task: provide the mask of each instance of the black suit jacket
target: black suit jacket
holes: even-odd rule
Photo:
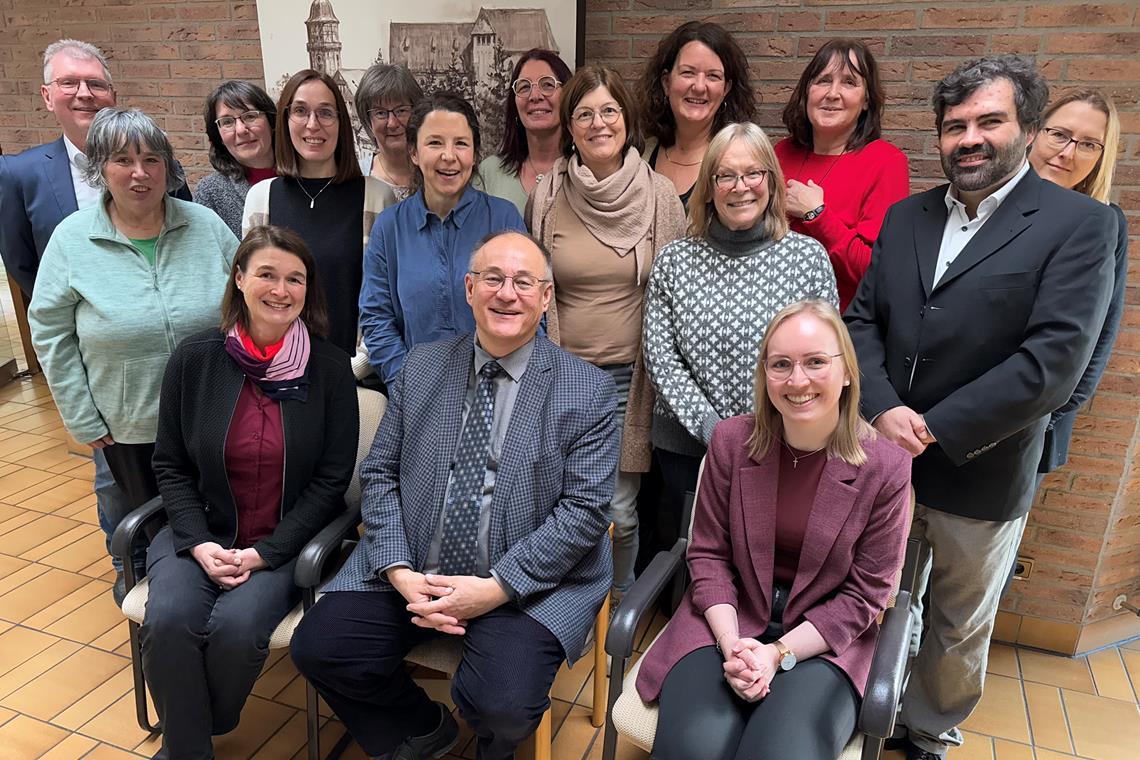
[[[1048,415],[1067,402],[1087,364],[1104,320],[1111,293],[1116,220],[1108,206],[1040,179],[1031,168],[956,258],[935,288],[932,282],[947,216],[945,185],[901,201],[889,209],[872,253],[872,263],[845,317],[854,340],[862,375],[863,412],[869,419],[902,404],[922,414],[937,441],[913,462],[913,480],[918,503],[975,519],[1012,520],[1028,511]]]

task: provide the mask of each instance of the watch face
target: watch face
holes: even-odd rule
[[[793,653],[789,652],[780,658],[780,668],[784,671],[789,671],[796,665],[797,661],[796,657]]]

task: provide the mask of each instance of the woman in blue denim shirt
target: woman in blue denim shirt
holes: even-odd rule
[[[417,344],[474,331],[474,321],[464,293],[464,278],[471,253],[486,234],[507,229],[526,231],[521,216],[513,204],[471,187],[472,172],[480,157],[480,130],[473,107],[456,94],[441,92],[424,99],[415,108],[406,130],[417,189],[412,196],[381,213],[372,230],[364,258],[364,281],[360,298],[360,324],[370,362],[386,385],[396,378],[408,349]]]

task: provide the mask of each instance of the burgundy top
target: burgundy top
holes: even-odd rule
[[[272,533],[280,520],[284,467],[284,436],[279,402],[268,398],[247,378],[243,384],[228,430],[225,446],[225,465],[238,516],[238,531],[235,548],[248,548]]]
[[[247,179],[249,185],[252,186],[263,180],[273,178],[277,176],[276,168],[274,167],[262,168],[245,167],[245,171]]]
[[[843,670],[861,695],[864,690],[878,632],[876,616],[884,609],[897,582],[910,521],[910,455],[881,435],[862,442],[868,461],[856,467],[835,456],[825,461],[808,518],[796,573],[783,613],[787,630],[806,620],[812,622],[830,649],[820,656]],[[686,555],[692,582],[683,600],[660,637],[643,657],[635,686],[644,701],[654,701],[669,670],[688,653],[715,643],[703,612],[721,602],[736,607],[741,636],[759,637],[766,629],[771,614],[779,456],[774,446],[758,462],[749,456],[747,443],[756,423],[751,415],[725,419],[716,425],[710,441],[693,517],[692,539]]]
[[[776,583],[790,588],[795,577],[809,517],[821,475],[827,460],[826,451],[806,452],[780,444],[780,466],[777,490],[775,537],[774,579]]]

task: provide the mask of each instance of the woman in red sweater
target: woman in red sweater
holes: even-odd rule
[[[888,207],[909,194],[909,174],[906,156],[899,149],[880,138],[882,111],[885,99],[875,58],[861,41],[835,38],[822,46],[805,69],[783,113],[783,122],[790,135],[774,147],[788,186],[788,212],[792,230],[813,237],[825,245],[835,271],[842,311],[847,308],[870,261],[872,248]]]

